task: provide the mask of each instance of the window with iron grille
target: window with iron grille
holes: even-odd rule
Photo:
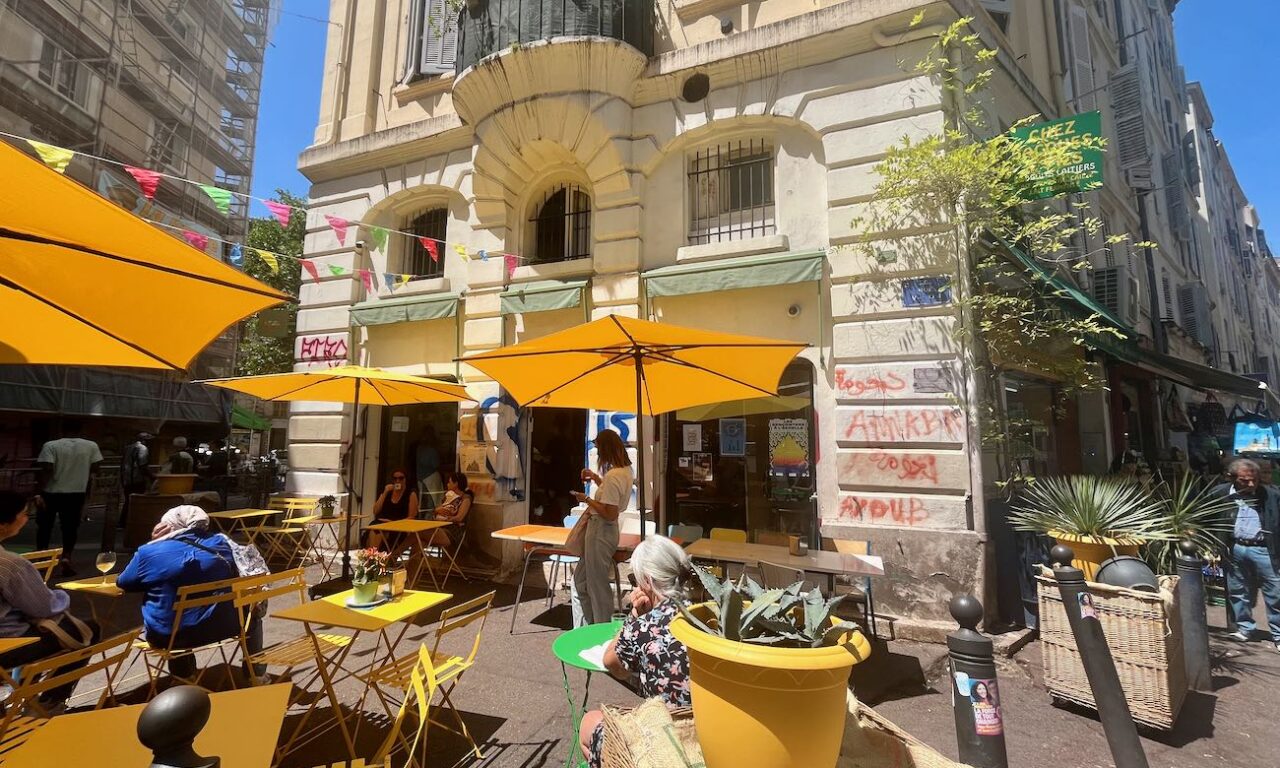
[[[561,184],[547,191],[534,210],[534,215],[530,220],[533,230],[533,260],[540,262],[554,262],[585,258],[591,256],[591,201],[589,195],[577,185]]]
[[[443,276],[444,242],[447,232],[448,210],[445,206],[428,210],[414,217],[408,225],[408,231],[414,235],[413,239],[406,244],[406,250],[402,268],[405,274],[411,274],[413,280],[437,278]],[[427,238],[433,241],[438,257],[433,259],[428,249],[419,238]]]
[[[775,210],[773,182],[774,150],[768,139],[753,139],[732,142],[698,151],[689,158],[688,175],[690,210],[688,242],[693,245],[751,238],[775,234]]]

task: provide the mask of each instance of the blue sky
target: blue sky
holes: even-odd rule
[[[1273,232],[1273,249],[1280,245],[1280,156],[1275,135],[1280,122],[1280,76],[1269,54],[1275,48],[1275,33],[1280,27],[1280,0],[1182,0],[1174,16],[1180,58],[1190,79],[1202,82],[1215,118],[1215,134],[1224,142],[1245,192],[1258,209],[1265,226]],[[266,58],[253,189],[253,194],[269,198],[279,186],[305,197],[309,184],[296,170],[297,155],[311,143],[317,121],[327,23],[300,17],[328,18],[328,0],[286,0]],[[266,212],[255,206],[257,216]]]
[[[1269,240],[1274,252],[1280,244],[1280,186],[1276,178],[1280,171],[1280,152],[1277,148],[1277,128],[1280,123],[1280,74],[1271,55],[1276,50],[1276,32],[1280,27],[1280,3],[1275,0],[1181,0],[1174,16],[1179,58],[1185,68],[1188,81],[1201,81],[1215,121],[1214,134],[1223,143],[1246,195],[1259,211],[1263,227],[1271,232]]]

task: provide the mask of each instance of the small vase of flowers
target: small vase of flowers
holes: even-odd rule
[[[370,604],[377,600],[378,590],[381,580],[389,574],[389,554],[374,548],[368,548],[357,552],[354,564],[352,580],[354,602],[361,604]]]

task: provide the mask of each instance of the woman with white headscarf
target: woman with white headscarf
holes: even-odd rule
[[[209,531],[209,517],[202,508],[192,505],[182,505],[168,510],[153,529],[151,541],[140,547],[117,580],[117,586],[127,592],[146,592],[142,612],[145,639],[154,647],[167,648],[174,628],[176,595],[180,587],[234,578],[240,576],[230,540],[225,535]],[[172,648],[193,648],[237,636],[240,630],[239,613],[229,601],[184,612]],[[190,678],[195,668],[194,656],[186,655],[171,659],[170,670],[176,677]]]

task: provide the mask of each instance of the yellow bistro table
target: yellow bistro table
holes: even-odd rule
[[[6,755],[6,768],[47,768],[54,766],[148,766],[153,754],[137,740],[137,722],[145,705],[138,704],[54,717],[30,736],[24,744]],[[285,683],[210,694],[211,712],[209,721],[194,742],[194,750],[201,755],[220,757],[222,768],[263,768],[270,765],[286,711],[291,685]]]
[[[342,515],[327,517],[316,515],[284,521],[286,526],[308,528],[323,526],[330,526],[337,546],[337,551],[333,557],[326,556],[320,550],[318,543],[320,537],[308,531],[305,537],[305,546],[304,557],[311,557],[321,565],[326,580],[333,578],[332,570],[342,549],[344,538],[335,526],[344,525],[349,521],[361,520],[368,516],[363,514],[354,516]]]
[[[217,521],[219,525],[224,527],[224,532],[230,535],[235,533],[237,529],[245,535],[248,544],[257,547],[257,537],[268,520],[273,516],[283,514],[283,510],[255,509],[238,509],[213,512],[208,515],[211,520]]]
[[[365,681],[358,702],[350,714],[345,716],[334,685],[350,678],[366,680],[372,672],[394,658],[395,648],[407,632],[414,617],[454,597],[446,593],[407,590],[400,595],[370,608],[349,608],[346,602],[354,597],[354,590],[348,590],[327,597],[302,603],[271,614],[273,618],[301,622],[311,640],[317,663],[316,674],[307,684],[319,677],[351,759],[356,759],[353,733],[347,722],[349,718],[359,718],[362,705],[369,691],[369,684]],[[278,753],[273,764],[310,740],[323,729],[314,729],[311,734],[304,733],[306,724],[319,702],[319,697],[312,697],[311,703]],[[352,630],[352,641],[340,647],[331,647],[327,656],[316,632],[316,627],[334,627]],[[347,665],[349,655],[361,633],[377,633],[375,645],[363,663],[363,668],[355,669]]]
[[[118,574],[112,574],[105,577],[94,577],[64,582],[56,585],[61,589],[86,595],[94,621],[98,624],[105,637],[107,624],[125,592],[116,585]],[[106,610],[100,610],[99,605],[105,602]]]
[[[412,536],[419,560],[410,582],[415,585],[419,583],[421,573],[426,562],[426,550],[422,534],[450,526],[451,522],[440,520],[426,520],[414,518],[384,522],[367,526],[365,530],[402,534]],[[449,573],[457,568],[456,563],[446,548],[440,547],[441,551],[450,564],[446,569],[444,578],[447,580]],[[433,568],[426,568],[436,590],[440,590],[441,582],[437,579]]]

